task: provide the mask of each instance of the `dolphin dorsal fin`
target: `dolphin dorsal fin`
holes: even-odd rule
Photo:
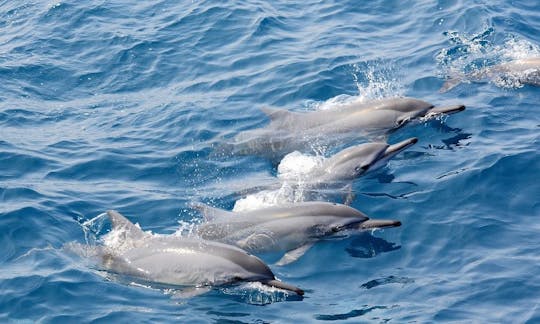
[[[264,107],[260,109],[273,121],[278,119],[289,115],[292,114],[292,113],[286,110],[274,108],[266,107]]]
[[[213,221],[217,221],[223,218],[231,217],[231,216],[235,214],[232,212],[217,208],[199,202],[191,203],[191,207],[199,211],[203,216],[207,222]]]
[[[125,231],[126,238],[136,239],[141,238],[145,235],[141,228],[134,224],[121,214],[114,210],[108,210],[107,214],[112,224],[113,230],[118,229]]]

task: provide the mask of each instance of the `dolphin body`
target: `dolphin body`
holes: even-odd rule
[[[299,295],[303,295],[303,290],[277,280],[268,266],[258,258],[234,246],[198,239],[192,239],[174,236],[155,236],[144,232],[116,211],[111,210],[107,212],[113,226],[112,232],[120,233],[126,246],[122,248],[108,249],[104,248],[101,256],[103,265],[108,271],[137,278],[147,282],[177,286],[186,286],[205,287],[243,282],[259,282],[265,285],[291,291]]]
[[[519,59],[485,68],[479,70],[468,74],[461,74],[450,77],[443,85],[439,91],[443,93],[448,91],[461,83],[465,81],[471,81],[480,82],[486,80],[500,79],[510,81],[521,85],[526,84],[536,86],[540,86],[540,57],[533,57],[531,58]]]
[[[352,181],[371,171],[381,168],[393,157],[417,142],[417,138],[410,138],[392,145],[382,142],[375,142],[359,144],[345,149],[328,158],[305,173],[283,174],[279,176],[275,183],[264,186],[258,186],[242,190],[243,194],[254,195],[260,199],[264,197],[282,197],[278,200],[285,200],[294,199],[295,202],[311,200],[327,200],[329,196],[344,195],[344,204],[350,204],[354,198],[352,191]],[[254,199],[247,197],[237,201],[236,207],[246,205],[245,199]],[[284,187],[286,196],[281,196],[281,191]]]
[[[388,98],[361,103],[357,102],[346,103],[334,109],[316,111],[304,113],[291,112],[286,110],[267,108],[263,109],[270,119],[270,124],[263,128],[245,131],[237,135],[231,144],[233,153],[262,155],[274,160],[296,150],[303,152],[311,148],[337,145],[346,140],[353,140],[359,137],[376,137],[403,126],[412,120],[424,117],[428,118],[438,115],[455,113],[465,109],[464,105],[456,105],[445,107],[435,107],[430,103],[412,98]]]
[[[198,227],[198,235],[205,239],[217,241],[235,245],[253,253],[276,251],[288,251],[277,264],[282,265],[295,261],[301,256],[318,240],[329,237],[344,230],[358,230],[400,226],[401,222],[394,220],[384,220],[370,219],[363,213],[349,206],[325,202],[304,202],[241,212],[231,212],[219,209],[202,204],[193,204],[193,207],[201,211],[207,221]]]

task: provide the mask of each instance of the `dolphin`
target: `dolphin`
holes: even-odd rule
[[[343,104],[336,108],[302,113],[264,107],[263,111],[270,119],[270,123],[266,127],[247,131],[238,134],[229,145],[233,153],[262,155],[274,160],[282,158],[286,154],[296,150],[303,152],[312,148],[338,145],[348,140],[354,140],[360,137],[377,137],[402,127],[410,121],[421,118],[428,118],[443,114],[450,114],[464,110],[466,106],[460,105],[453,105],[445,107],[436,107],[432,104],[421,100],[407,97],[403,98],[390,98],[361,102],[356,101]]]
[[[265,285],[291,291],[302,296],[304,290],[277,280],[268,266],[258,258],[236,247],[226,244],[199,239],[171,236],[158,236],[143,232],[140,228],[132,223],[117,211],[109,210],[107,214],[112,224],[112,232],[122,239],[122,246],[113,248],[103,248],[101,254],[102,264],[105,269],[111,272],[129,276],[148,282],[166,285],[181,286],[207,287],[245,282],[259,282]]]
[[[385,220],[371,219],[357,209],[344,205],[326,202],[316,202],[310,201],[241,212],[231,212],[194,202],[193,207],[199,210],[204,216],[206,221],[198,227],[197,232],[201,238],[235,245],[253,253],[277,251],[288,251],[277,264],[282,265],[295,261],[300,257],[317,241],[346,230],[360,230],[400,226],[402,222],[395,220]]]
[[[540,86],[540,57],[532,57],[530,58],[518,59],[508,62],[495,65],[490,67],[486,67],[468,74],[458,74],[447,79],[439,91],[442,93],[446,92],[465,81],[471,81],[480,82],[487,79],[499,79],[509,81],[522,85],[526,84],[536,86]]]
[[[320,167],[317,167],[310,171],[307,177],[318,183],[331,183],[339,181],[353,180],[363,175],[369,171],[373,171],[382,167],[394,156],[417,142],[418,138],[410,138],[392,145],[382,142],[365,143],[350,147],[343,150],[325,160]]]
[[[327,200],[327,195],[344,194],[344,204],[350,204],[354,198],[352,191],[352,181],[371,171],[383,167],[392,157],[418,142],[417,138],[410,138],[392,145],[383,142],[375,142],[359,144],[345,149],[328,158],[324,159],[303,173],[298,171],[291,173],[281,172],[282,165],[289,156],[285,157],[278,167],[279,176],[272,185],[269,179],[266,186],[257,185],[252,188],[241,190],[245,197],[237,201],[235,208],[245,208],[252,204],[247,201],[266,199],[285,201],[293,200],[296,202],[310,200]]]

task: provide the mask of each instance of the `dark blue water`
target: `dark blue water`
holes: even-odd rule
[[[490,82],[464,83],[444,94],[437,93],[447,75],[517,58],[540,56],[540,5],[534,1],[370,1],[290,2],[152,1],[145,4],[129,0],[85,2],[84,1],[2,1],[0,5],[0,242],[0,321],[87,322],[286,322],[341,321],[406,322],[411,321],[540,322],[540,203],[539,88]],[[181,225],[201,218],[188,207],[192,201],[205,201],[231,210],[237,197],[226,181],[276,174],[275,165],[254,156],[214,158],[212,145],[243,130],[259,127],[268,121],[259,109],[268,106],[300,111],[314,109],[344,96],[367,98],[407,95],[438,104],[464,103],[468,110],[445,119],[410,125],[390,135],[391,143],[416,135],[420,142],[390,162],[387,167],[354,183],[356,198],[352,205],[373,217],[400,219],[403,227],[319,243],[297,262],[283,267],[271,267],[279,278],[307,290],[302,300],[226,288],[187,300],[176,300],[163,290],[136,286],[109,279],[65,251],[64,245],[71,242],[85,243],[88,238],[82,224],[108,209],[117,209],[149,231],[166,234],[176,232]]]

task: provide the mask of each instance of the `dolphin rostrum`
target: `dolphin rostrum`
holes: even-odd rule
[[[362,102],[353,101],[332,109],[301,113],[284,110],[267,108],[263,109],[270,119],[270,124],[263,128],[246,131],[237,135],[231,144],[233,152],[240,154],[256,154],[266,156],[272,159],[280,158],[287,154],[296,150],[304,152],[315,147],[321,147],[341,144],[345,140],[353,140],[359,137],[376,137],[401,127],[413,119],[428,118],[442,114],[449,114],[461,111],[466,108],[462,105],[455,105],[444,107],[436,107],[430,103],[412,98],[388,98]]]
[[[143,232],[142,230],[116,211],[111,210],[107,212],[113,227],[111,233],[116,232],[122,240],[122,247],[108,248],[103,246],[102,259],[103,265],[108,271],[137,278],[143,281],[167,285],[205,287],[243,282],[259,282],[265,285],[291,291],[299,295],[303,295],[303,290],[277,280],[268,266],[258,258],[236,247],[226,244],[198,239],[173,236],[158,236]]]
[[[510,83],[515,86],[521,86],[525,84],[536,86],[540,86],[540,57],[532,57],[530,58],[518,59],[508,62],[480,69],[471,73],[463,74],[458,74],[450,77],[443,85],[439,91],[442,92],[446,92],[465,81],[471,81],[480,82],[487,79],[490,80],[499,79],[506,83]]]
[[[394,220],[384,220],[370,219],[363,213],[349,206],[326,202],[305,202],[241,212],[231,212],[196,203],[192,206],[201,211],[207,221],[201,224],[198,229],[199,236],[205,239],[217,241],[235,245],[251,252],[288,251],[278,264],[283,265],[294,261],[304,254],[316,241],[346,230],[357,230],[400,226],[401,222]]]

